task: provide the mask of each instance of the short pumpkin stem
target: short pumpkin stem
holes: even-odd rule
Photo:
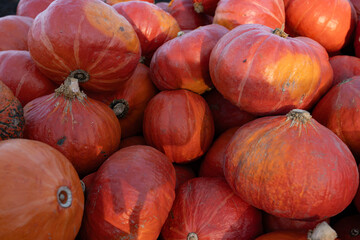
[[[287,38],[288,36],[288,34],[284,32],[285,31],[279,28],[276,28],[272,33],[279,36],[283,38]]]
[[[187,240],[198,240],[198,237],[196,233],[192,232],[187,235]]]
[[[300,109],[293,109],[286,115],[287,119],[292,121],[292,125],[301,123],[304,124],[308,123],[312,117],[308,111]]]
[[[90,78],[89,74],[85,71],[80,69],[73,71],[69,74],[69,76],[67,77],[74,78],[78,79],[78,82],[81,83],[87,82]]]
[[[79,86],[78,79],[74,78],[67,78],[61,86],[56,89],[55,90],[55,95],[58,96],[63,96],[66,98],[71,100],[76,98],[81,101],[85,98],[86,98],[86,94],[80,90]]]
[[[177,33],[177,37],[183,36],[185,33],[186,32],[180,31]]]
[[[67,208],[71,206],[72,202],[72,193],[68,186],[62,186],[58,189],[57,194],[57,200],[59,204],[62,208]]]
[[[129,103],[124,99],[115,99],[117,100],[113,100],[113,101],[110,105],[110,107],[114,112],[118,119],[122,119],[125,118],[129,110]]]
[[[194,10],[198,13],[203,13],[204,12],[204,8],[201,2],[196,2],[192,5],[194,6]]]
[[[334,240],[337,238],[337,234],[334,229],[333,229],[329,226],[327,222],[324,221],[324,222],[319,223],[315,228],[314,230],[310,230],[308,233],[307,239],[310,240]]]
[[[85,184],[81,179],[80,182],[83,193],[85,193],[86,189],[86,185]]]
[[[359,236],[360,234],[360,229],[358,228],[352,228],[350,231],[350,235],[353,237]]]

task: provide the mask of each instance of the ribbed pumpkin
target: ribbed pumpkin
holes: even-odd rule
[[[190,166],[186,165],[174,164],[174,167],[176,175],[176,182],[175,189],[176,189],[181,185],[187,181],[191,179],[196,177],[196,175],[194,171]]]
[[[25,16],[29,17],[34,18],[40,13],[46,9],[54,0],[20,0],[18,3],[17,7],[16,14],[21,16]]]
[[[13,240],[31,240],[36,239],[69,240],[74,239],[80,228],[84,206],[84,196],[81,187],[80,180],[75,170],[67,158],[58,151],[46,144],[37,141],[22,139],[12,139],[0,141],[0,173],[1,177],[0,192],[1,196],[0,201],[0,239]]]
[[[115,9],[99,0],[64,0],[60,1],[56,1],[36,17],[29,33],[29,51],[38,68],[48,77],[55,82],[60,84],[68,77],[76,78],[84,89],[95,91],[112,91],[117,89],[120,83],[130,78],[134,71],[139,61],[141,52],[139,40],[131,24],[122,16],[117,13]]]
[[[208,149],[213,140],[214,130],[214,126],[212,116],[209,107],[203,98],[197,94],[187,90],[171,90],[160,92],[150,100],[145,110],[143,124],[143,133],[147,143],[164,153],[172,162],[183,163],[192,161],[202,156]]]
[[[306,110],[293,109],[286,115],[264,117],[252,121],[239,128],[229,143],[225,155],[224,173],[227,181],[235,192],[248,203],[268,213],[276,216],[300,220],[315,221],[335,216],[342,211],[350,204],[356,193],[359,182],[359,174],[355,160],[348,147],[330,130],[311,118],[310,114]]]
[[[28,34],[29,30],[33,23],[33,19],[28,17],[12,15],[7,15],[9,16],[0,17],[0,51],[9,50],[28,50]]]
[[[19,100],[23,107],[30,101],[38,97],[44,96],[54,92],[56,85],[50,80],[43,75],[37,68],[28,51],[18,50],[10,50],[6,51],[0,51],[0,80],[8,86]]]
[[[20,102],[14,95],[10,88],[9,88],[0,80],[0,140],[3,140],[11,138],[22,138],[25,124],[23,108]]]
[[[334,74],[333,81],[333,85],[335,85],[347,79],[357,75],[360,75],[360,58],[354,56],[342,55],[338,55],[330,58],[330,63],[333,69]]]
[[[210,70],[211,78],[217,90],[229,101],[243,110],[256,115],[264,115],[285,114],[293,108],[309,109],[323,91],[324,85],[330,86],[329,71],[331,67],[329,61],[325,59],[324,48],[309,38],[292,38],[278,28],[274,30],[266,26],[255,24],[244,24],[234,29],[221,38],[211,53],[210,62]],[[327,84],[323,83],[326,77]],[[316,45],[320,49],[315,49]]]
[[[204,13],[209,15],[214,16],[217,5],[219,1],[220,0],[193,0],[193,2],[194,8],[197,13]]]
[[[218,4],[216,9],[214,18],[213,23],[219,24],[231,29],[243,24],[261,24],[267,26],[271,28],[282,28],[285,23],[285,11],[284,4],[283,0],[221,0]]]
[[[176,197],[168,218],[162,229],[161,236],[163,240],[174,239],[200,240],[217,239],[229,240],[232,239],[252,239],[262,233],[261,212],[257,209],[246,203],[234,193],[223,178],[195,178],[186,182],[178,188]]]
[[[119,148],[121,133],[121,129],[118,120],[112,110],[106,105],[101,102],[89,98],[80,90],[76,79],[68,79],[53,93],[33,100],[24,106],[25,126],[24,137],[44,142],[54,147],[64,154],[72,163],[80,176],[80,178],[94,171],[113,153]]]
[[[162,227],[169,213],[175,197],[175,171],[169,159],[163,154],[154,148],[147,146],[132,146],[120,150],[115,153],[108,159],[104,163],[97,172],[91,183],[90,192],[88,193],[85,208],[85,214],[80,235],[80,240],[95,240],[106,239],[110,240],[121,239],[156,239],[160,233]]]

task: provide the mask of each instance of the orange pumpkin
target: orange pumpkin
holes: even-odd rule
[[[0,51],[9,50],[28,50],[28,34],[29,30],[33,23],[33,19],[25,16],[7,15],[9,16],[0,17]]]
[[[34,18],[40,13],[46,9],[54,0],[20,0],[18,3],[17,7],[16,14],[21,16],[25,16],[29,17]]]

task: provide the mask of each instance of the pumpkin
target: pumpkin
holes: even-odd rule
[[[213,23],[219,24],[224,26],[231,30],[237,26],[244,24],[261,24],[267,26],[271,28],[282,28],[285,23],[285,10],[283,0],[221,0],[217,5],[214,18]]]
[[[333,81],[333,85],[335,85],[347,79],[357,75],[360,75],[360,60],[358,57],[345,55],[338,55],[330,58],[330,63],[333,69],[334,74]]]
[[[202,95],[208,104],[210,108],[214,120],[215,130],[215,135],[218,136],[222,133],[229,129],[233,127],[239,127],[248,122],[256,118],[255,116],[247,112],[243,111],[226,99],[214,88],[210,91],[206,92]]]
[[[129,137],[122,139],[121,140],[121,141],[119,149],[135,145],[146,145],[146,142],[144,137],[142,136],[131,136],[133,137]]]
[[[185,239],[190,240],[205,239],[252,239],[262,233],[261,212],[257,209],[246,203],[234,193],[223,178],[205,178],[201,177],[192,179],[183,184],[178,188],[176,197],[168,218],[163,227],[161,234],[162,239]]]
[[[117,117],[122,128],[122,138],[125,138],[137,135],[142,133],[142,129],[143,115],[146,107],[151,98],[156,95],[158,91],[151,80],[149,68],[143,64],[139,63],[134,73],[129,80],[122,84],[118,91],[107,93],[97,93],[87,92],[88,96],[104,103],[111,108]]]
[[[287,31],[293,36],[303,36],[311,38],[319,43],[330,53],[334,54],[351,41],[351,38],[355,29],[357,19],[355,10],[352,4],[347,0],[320,0],[306,1],[306,2],[299,0],[285,0],[286,26]]]
[[[154,0],[101,0],[104,2],[110,5],[114,5],[118,3],[132,1],[142,1],[152,3],[154,3]]]
[[[99,0],[79,0],[77,1],[67,0],[56,1],[37,16],[29,32],[28,40],[30,53],[37,66],[41,72],[55,82],[60,84],[68,77],[76,78],[84,89],[95,91],[113,91],[119,88],[119,84],[130,78],[134,71],[139,61],[141,52],[138,38],[131,24],[122,16],[117,13],[115,9]]]
[[[355,160],[348,147],[330,130],[319,123],[311,117],[310,113],[304,110],[294,109],[285,115],[271,116],[256,119],[244,125],[234,134],[227,147],[224,159],[224,172],[226,180],[234,191],[246,202],[268,213],[276,216],[298,220],[313,221],[321,220],[336,215],[342,211],[350,204],[356,193],[359,182],[359,174]]]
[[[360,213],[360,185],[358,189],[358,190],[353,200],[354,205],[358,212]],[[358,165],[358,168],[360,172],[360,165]]]
[[[118,120],[112,110],[106,105],[100,102],[87,97],[79,88],[76,79],[67,79],[54,93],[34,99],[24,107],[25,125],[24,137],[44,142],[57,149],[65,155],[70,160],[81,177],[93,172],[113,153],[119,148],[121,133],[121,129]]]
[[[341,218],[333,224],[333,227],[336,232],[341,240],[359,240],[360,238],[360,217],[359,213],[354,215],[346,216]]]
[[[55,240],[74,239],[80,227],[83,214],[84,204],[84,196],[81,187],[80,180],[75,170],[67,158],[55,149],[44,143],[32,140],[22,139],[8,139],[0,142],[0,170],[1,180],[0,193],[2,197],[0,199],[0,238],[10,240],[51,239]]]
[[[203,98],[199,95],[193,92],[186,90],[169,90],[167,91],[162,91],[150,100],[145,110],[143,124],[143,133],[147,144],[156,148],[165,154],[172,162],[181,163],[189,162],[197,159],[203,155],[209,148],[214,136],[214,126],[212,116],[209,107]]]
[[[225,98],[242,110],[259,116],[280,114],[284,114],[294,108],[309,109],[324,91],[323,89],[331,85],[332,75],[330,63],[325,57],[323,47],[308,38],[292,38],[278,28],[274,30],[266,26],[255,24],[245,24],[235,28],[218,41],[210,56],[210,74],[215,87]]]
[[[176,175],[176,181],[175,190],[179,188],[180,185],[191,179],[196,177],[196,175],[194,171],[190,166],[186,165],[174,164],[174,167]]]
[[[25,124],[23,108],[19,100],[15,97],[13,93],[0,79],[0,141],[11,138],[22,138]]]
[[[40,13],[46,9],[54,0],[20,0],[18,3],[17,7],[16,14],[20,16],[25,16],[27,17],[34,18]]]
[[[353,5],[357,15],[357,18],[359,21],[360,17],[360,1],[358,0],[350,0],[350,1]]]
[[[139,38],[140,43],[143,57],[151,59],[152,56],[156,49],[169,40],[175,38],[180,30],[180,28],[177,22],[174,17],[160,8],[153,4],[147,2],[137,1],[131,1],[127,2],[118,3],[113,6],[117,12],[126,18],[133,27]],[[146,17],[144,20],[144,15]]]
[[[0,51],[0,80],[8,86],[19,100],[23,107],[30,101],[38,97],[50,94],[55,90],[56,86],[53,82],[44,76],[37,68],[28,51],[20,50],[9,50],[5,51]]]
[[[33,19],[25,16],[8,15],[6,16],[0,17],[0,36],[1,34],[0,43],[0,51],[9,50],[28,50],[28,34],[29,30],[33,23]]]
[[[205,13],[209,15],[214,16],[217,5],[219,1],[220,0],[193,0],[194,10],[198,13]]]
[[[360,138],[357,133],[360,129],[360,122],[358,125],[358,119],[360,115],[357,111],[358,107],[357,103],[360,102],[359,92],[360,90],[360,76],[354,76],[332,87],[332,88],[316,105],[312,113],[313,117],[320,123],[328,128],[336,134],[351,150],[357,160],[359,160],[360,154]]]
[[[156,239],[160,233],[162,227],[169,213],[175,197],[175,171],[169,159],[163,154],[151,146],[131,146],[120,150],[115,153],[106,160],[97,172],[95,177],[92,181],[90,191],[87,196],[85,207],[85,213],[79,239],[93,240],[98,239]]]
[[[199,176],[204,177],[224,177],[224,173],[223,168],[225,151],[228,143],[229,143],[232,137],[238,129],[240,127],[234,127],[229,129],[223,133],[217,138],[215,140],[212,145],[207,152],[201,164],[199,172]]]
[[[168,7],[169,3],[167,2],[157,2],[155,5],[167,12],[169,12]]]

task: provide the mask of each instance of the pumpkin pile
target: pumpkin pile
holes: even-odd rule
[[[168,2],[111,0],[20,0],[15,15],[0,16],[0,196],[0,239],[12,240],[43,239],[66,240],[143,239],[183,240],[228,239],[246,240],[287,239],[335,240],[360,239],[360,196],[359,179],[360,149],[360,37],[360,1],[356,0],[174,0]]]

